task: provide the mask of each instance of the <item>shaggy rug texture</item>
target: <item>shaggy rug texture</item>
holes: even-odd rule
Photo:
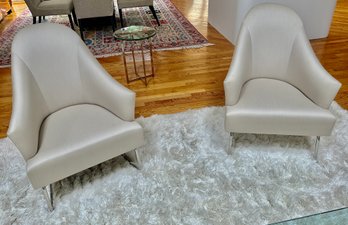
[[[140,25],[154,27],[157,31],[156,36],[151,39],[155,50],[171,50],[189,48],[197,48],[211,45],[203,35],[199,33],[195,27],[186,19],[170,0],[154,0],[154,6],[156,10],[156,14],[160,20],[161,26],[157,26],[157,23],[148,7],[131,8],[123,10],[125,26],[130,25]],[[111,26],[108,22],[106,26],[91,26],[88,30],[84,31],[85,42],[91,51],[97,58],[122,54],[121,42],[114,39]],[[26,10],[0,35],[0,67],[5,67],[11,65],[11,44],[16,33],[21,29],[33,23],[30,11]],[[44,22],[59,23],[69,26],[69,21],[67,16],[52,16],[47,18]],[[130,51],[130,42],[126,46],[126,51]],[[75,26],[75,30],[79,34],[78,26]],[[120,28],[120,23],[118,20],[118,28]],[[117,21],[119,16],[116,14]]]
[[[205,108],[172,115],[157,115],[147,118],[138,118],[145,130],[146,145],[139,149],[143,164],[143,170],[137,170],[121,157],[118,157],[54,184],[55,205],[56,209],[52,212],[48,211],[42,190],[33,190],[26,176],[25,163],[15,146],[7,139],[0,140],[0,224],[193,224],[260,225],[348,206],[348,113],[333,102],[331,109],[338,119],[331,136],[322,138],[318,163],[312,156],[314,139],[308,137],[240,134],[236,138],[236,152],[232,155],[227,154],[229,136],[224,129],[224,108],[220,107]]]

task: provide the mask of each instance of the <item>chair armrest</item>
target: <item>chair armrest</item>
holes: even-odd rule
[[[334,99],[338,92],[342,84],[339,82],[326,71],[317,58],[304,32],[300,32],[295,41],[293,46],[293,50],[289,61],[288,72],[289,82],[300,90],[309,98],[315,103],[320,106],[324,108],[328,108]]]
[[[48,108],[39,88],[31,72],[24,62],[12,51],[12,72],[13,94],[13,100],[12,114],[9,128],[7,132],[7,135],[20,151],[24,158],[26,160],[32,157],[37,153],[40,129],[42,122],[49,113]]]
[[[79,49],[79,53],[78,60],[80,73],[84,96],[87,102],[98,105],[107,109],[122,119],[128,121],[134,120],[135,104],[135,98],[136,96],[134,92],[123,86],[111,77],[94,57],[90,52],[88,48],[82,43]]]
[[[240,93],[244,83],[250,79],[251,71],[252,60],[251,55],[251,42],[249,33],[247,29],[243,27],[240,33],[231,64],[228,72],[226,77],[224,81],[225,101],[225,105],[231,106],[237,103],[239,99]]]

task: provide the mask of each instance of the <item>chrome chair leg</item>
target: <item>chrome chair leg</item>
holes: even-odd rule
[[[233,154],[235,146],[235,142],[234,133],[230,132],[230,136],[229,145],[228,154]]]
[[[134,166],[136,168],[140,170],[142,168],[142,164],[140,158],[136,149],[133,150],[128,152],[123,155],[126,160],[130,162],[130,164]]]
[[[320,136],[317,136],[315,142],[315,144],[314,157],[317,161],[318,159],[318,155],[320,140]]]
[[[42,187],[48,206],[49,211],[53,212],[52,211],[54,210],[53,193],[53,185],[51,184],[45,187]]]

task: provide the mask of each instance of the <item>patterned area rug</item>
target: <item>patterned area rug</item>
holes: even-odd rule
[[[157,35],[151,39],[155,50],[168,50],[173,49],[196,48],[210,45],[205,37],[197,31],[193,25],[180,13],[170,0],[155,0],[154,5],[156,12],[162,26],[157,26],[156,21],[148,7],[143,7],[127,9],[123,10],[125,25],[142,25],[154,27],[157,31]],[[90,50],[97,58],[117,55],[121,54],[121,42],[113,39],[111,26],[93,26],[84,31],[85,41]],[[11,61],[10,51],[12,41],[16,33],[21,29],[33,23],[32,20],[31,14],[27,9],[0,35],[0,67],[6,67],[10,65]],[[54,16],[46,18],[44,22],[59,23],[69,26],[69,24],[67,16]],[[76,32],[79,33],[78,27],[75,27]],[[126,51],[130,47],[126,45]],[[118,22],[118,29],[120,26],[119,20]],[[118,21],[118,14],[116,16]]]

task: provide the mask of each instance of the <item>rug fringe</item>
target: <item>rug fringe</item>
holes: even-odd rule
[[[205,43],[205,44],[194,45],[188,46],[176,47],[168,48],[154,49],[155,52],[160,51],[165,51],[178,50],[193,49],[205,47],[212,46],[216,44],[209,43]],[[122,52],[114,52],[116,53],[112,53],[103,55],[95,56],[97,58],[104,58],[109,57],[122,55]],[[136,53],[140,53],[142,51],[133,51]],[[131,51],[129,51],[125,53],[131,53]]]
[[[165,51],[178,50],[193,49],[205,47],[212,46],[216,44],[209,43],[205,43],[205,44],[196,45],[180,47],[167,48],[159,49],[154,49],[155,53],[157,51]],[[122,55],[122,52],[117,52],[113,53],[107,54],[95,56],[97,58],[103,58],[115,56],[119,56]],[[0,68],[7,68],[11,67],[11,65],[0,65]],[[141,51],[135,51],[137,53]],[[129,53],[131,52],[126,52]]]
[[[190,46],[177,47],[169,48],[156,49],[153,51],[163,51],[170,50],[168,51],[173,50],[177,50],[192,49],[200,48],[205,47],[212,46],[216,44],[209,43],[205,43],[205,44],[194,45]]]
[[[122,52],[114,52],[116,53],[112,53],[103,55],[97,55],[99,56],[93,55],[97,58],[104,58],[109,57],[122,55]]]

